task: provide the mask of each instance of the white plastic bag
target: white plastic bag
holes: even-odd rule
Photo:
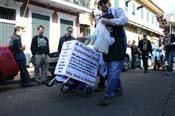
[[[113,44],[115,41],[115,39],[114,38],[110,36],[110,32],[109,32],[104,24],[102,24],[101,19],[100,19],[97,24],[97,25],[93,34],[94,35],[96,36],[95,42],[93,47],[95,47],[93,48],[99,52],[103,53],[104,54],[108,54],[109,48],[109,46]]]

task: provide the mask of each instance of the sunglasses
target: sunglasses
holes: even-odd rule
[[[68,30],[68,32],[72,32],[72,30]]]

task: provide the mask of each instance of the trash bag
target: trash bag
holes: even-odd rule
[[[109,32],[104,24],[102,24],[101,20],[101,18],[98,22],[93,34],[94,46],[93,44],[94,49],[101,53],[106,54],[108,54],[109,49],[110,45],[112,45],[115,41],[115,39],[114,38],[110,36],[110,32]]]

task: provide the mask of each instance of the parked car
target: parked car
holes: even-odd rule
[[[0,82],[12,79],[18,74],[19,68],[17,63],[15,59],[14,60],[14,56],[9,46],[0,46]]]
[[[125,58],[123,71],[128,71],[131,67],[132,58],[131,49],[129,46],[127,49]],[[142,61],[143,60],[139,58],[139,55],[137,55],[136,62],[136,68],[141,68],[143,63],[141,63]],[[152,65],[152,58],[151,54],[149,54],[148,59],[148,67],[151,67]]]
[[[49,68],[48,69],[51,74],[54,75],[54,71],[58,60],[58,52],[53,52],[49,54]]]

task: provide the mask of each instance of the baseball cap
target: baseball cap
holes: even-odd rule
[[[170,32],[170,31],[169,27],[165,27],[163,31],[164,32]]]

